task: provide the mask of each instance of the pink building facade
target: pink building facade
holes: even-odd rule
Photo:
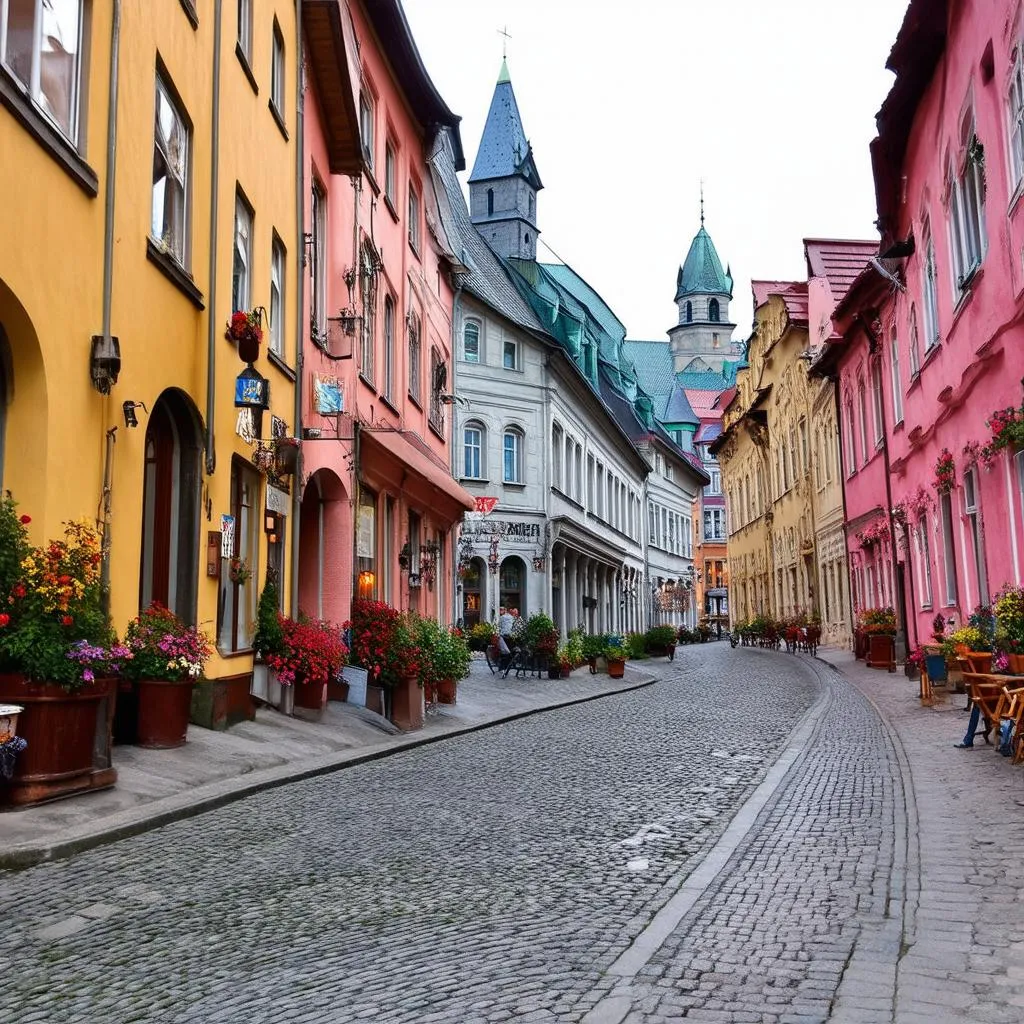
[[[304,613],[340,622],[348,618],[353,596],[372,597],[446,621],[453,619],[453,529],[474,500],[450,475],[450,369],[454,294],[451,277],[460,268],[440,229],[428,163],[438,128],[449,127],[458,141],[458,119],[439,97],[421,62],[398,0],[362,4],[351,0],[305,0],[303,29],[310,72],[304,99],[304,175],[306,234],[302,373],[305,398],[298,604]]]
[[[836,310],[834,322],[841,339],[831,341],[822,362],[838,378],[849,556],[854,607],[897,606],[910,645],[929,639],[936,615],[962,623],[979,604],[989,604],[1002,585],[1020,583],[1024,574],[1024,455],[1011,446],[990,451],[993,433],[987,423],[996,410],[1021,406],[1024,365],[1024,49],[1024,17],[1020,6],[1007,0],[913,0],[887,64],[897,78],[878,116],[879,135],[871,146],[881,239],[880,258],[862,272]]]

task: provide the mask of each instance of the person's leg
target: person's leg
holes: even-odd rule
[[[954,746],[961,749],[974,746],[974,736],[979,723],[981,714],[979,706],[976,703],[972,705],[969,721],[965,735],[962,741]]]

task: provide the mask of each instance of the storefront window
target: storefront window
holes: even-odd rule
[[[258,554],[259,532],[262,522],[258,500],[260,478],[255,470],[238,461],[233,461],[231,472],[231,521],[229,527],[233,533],[232,556],[221,558],[220,591],[218,606],[218,647],[225,653],[250,649],[252,625],[255,620],[259,574],[258,569]]]
[[[356,595],[362,598],[374,598],[377,593],[377,540],[376,536],[377,508],[377,495],[373,492],[362,487],[358,506],[356,548],[357,564]]]

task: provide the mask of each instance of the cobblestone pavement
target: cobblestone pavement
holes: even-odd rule
[[[962,898],[972,885],[1006,882],[1020,862],[1019,828],[1010,843],[992,835],[994,863],[975,880],[976,860],[922,871],[915,778],[897,733],[918,709],[904,702],[891,714],[882,699],[808,658],[715,645],[680,650],[675,663],[649,662],[664,678],[651,688],[539,715],[285,787],[65,861],[0,876],[5,928],[0,933],[0,1001],[20,1022],[345,1022],[495,1024],[499,1021],[658,1024],[687,1020],[781,1024],[1023,1020],[1024,969],[1007,966],[1024,927],[1016,924],[1017,889],[1008,896],[1007,925],[983,917],[985,900]],[[954,807],[936,786],[924,808],[943,832],[975,807]],[[931,878],[942,887],[934,903],[921,885]]]

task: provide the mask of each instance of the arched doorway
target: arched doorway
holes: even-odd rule
[[[161,394],[150,413],[146,430],[139,596],[140,609],[157,600],[190,624],[195,624],[198,580],[202,434],[201,420],[189,398],[177,389],[170,389]]]
[[[470,559],[469,572],[463,579],[463,604],[462,617],[465,628],[469,629],[483,621],[488,619],[486,604],[486,588],[487,568],[483,559],[479,557]]]
[[[500,585],[499,604],[509,609],[517,608],[520,616],[524,619],[528,618],[528,610],[526,606],[526,566],[522,559],[516,556],[510,556],[505,558],[501,564],[499,577]]]
[[[326,468],[315,471],[308,480],[302,497],[301,510],[299,565],[299,607],[301,612],[311,617],[341,623],[350,617],[351,599],[351,555],[349,524],[351,517],[347,492],[340,478],[331,470]]]

